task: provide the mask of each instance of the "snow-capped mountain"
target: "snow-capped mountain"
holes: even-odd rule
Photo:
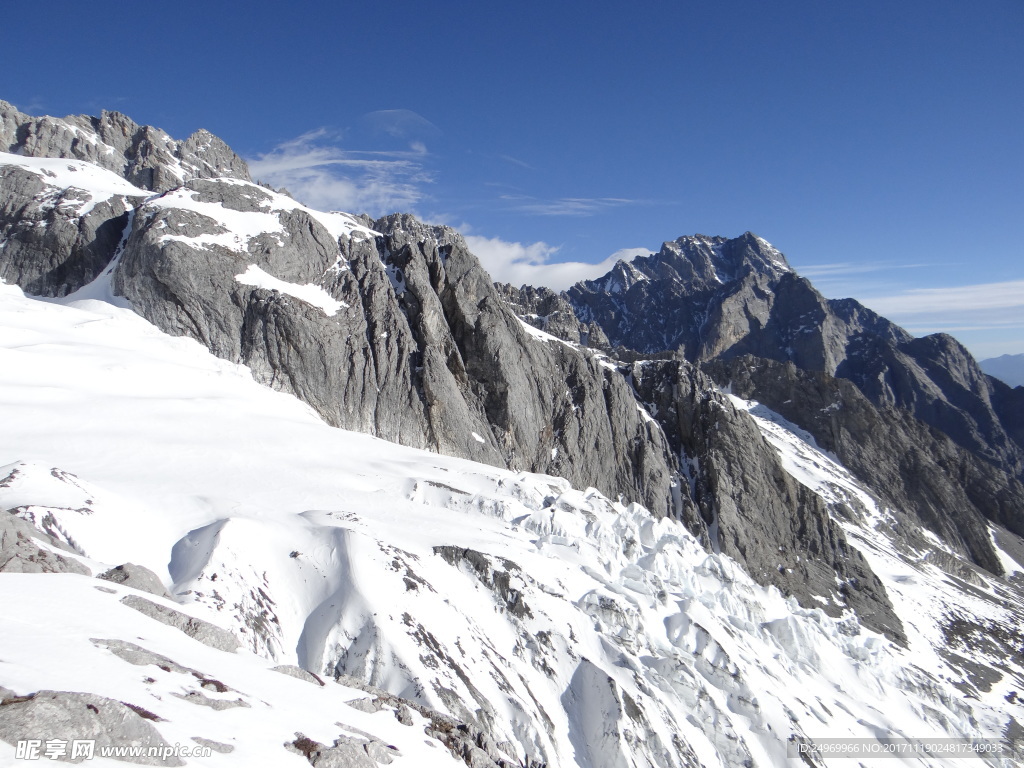
[[[587,328],[587,337],[646,355],[675,351],[692,361],[726,360],[746,355],[795,364],[799,368],[849,379],[877,406],[895,405],[950,436],[957,443],[1020,478],[1024,472],[1024,434],[1019,427],[1019,400],[987,376],[967,350],[954,339],[942,333],[918,339],[852,299],[828,300],[791,269],[781,253],[758,236],[748,233],[733,239],[696,235],[665,243],[659,252],[617,264],[605,277],[576,284],[562,295],[561,326]],[[521,315],[548,315],[530,308],[530,291],[521,297],[518,290],[507,286],[504,293]]]
[[[588,337],[565,340],[519,320],[455,232],[397,215],[378,220],[314,211],[249,180],[243,163],[209,133],[181,142],[110,112],[98,118],[33,118],[0,106],[0,332],[0,527],[0,586],[10,628],[0,636],[0,761],[20,759],[90,738],[96,750],[129,745],[168,749],[169,764],[571,766],[586,768],[831,764],[827,753],[798,750],[832,737],[898,745],[907,765],[958,765],[961,755],[922,748],[977,746],[990,765],[1010,765],[1024,712],[1017,694],[1024,680],[1020,483],[942,434],[915,454],[909,447],[928,427],[876,405],[842,380],[786,368],[804,406],[795,409],[754,358],[734,358],[704,372],[679,359],[621,361],[586,346],[605,327],[594,318],[582,324],[564,298],[532,295]],[[751,264],[776,281],[791,273],[781,254],[755,238],[741,254],[707,238],[707,258],[692,280],[712,289]],[[610,290],[644,282],[624,265]],[[888,489],[864,479],[873,457]],[[798,425],[814,403],[821,420]]]

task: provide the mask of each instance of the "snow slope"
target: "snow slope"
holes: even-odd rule
[[[297,664],[322,676],[346,675],[479,727],[516,762],[583,767],[786,764],[790,742],[829,737],[981,738],[1002,736],[1017,705],[1006,701],[1016,668],[981,697],[966,697],[958,686],[963,674],[930,646],[935,601],[953,600],[980,617],[990,604],[955,594],[943,578],[868,537],[860,524],[849,528],[896,593],[901,616],[921,615],[909,649],[896,647],[847,616],[837,621],[756,584],[730,559],[706,553],[682,526],[552,477],[512,473],[329,428],[295,399],[256,385],[245,369],[216,359],[195,341],[165,336],[127,309],[98,301],[42,301],[0,285],[0,507],[60,531],[94,573],[130,560],[156,571],[184,610],[233,631],[244,647],[236,654],[211,650],[127,608],[99,582],[79,575],[0,575],[5,614],[16,618],[0,636],[0,684],[21,695],[45,689],[93,692],[149,709],[164,719],[155,724],[170,744],[198,736],[237,747],[232,753],[187,759],[189,765],[301,765],[304,758],[281,747],[299,731],[328,745],[344,723],[398,747],[402,765],[450,765],[450,754],[417,728],[406,728],[388,712],[367,714],[334,704],[356,696],[346,676],[322,689],[265,671],[276,664]],[[96,639],[129,641],[225,683],[221,697],[250,704],[211,711],[183,698],[196,684],[180,672],[132,668]],[[780,425],[774,444],[793,453],[792,471],[823,492],[857,494],[854,482]],[[888,759],[883,766],[958,764],[956,759]],[[0,744],[0,765],[13,763],[14,746]]]

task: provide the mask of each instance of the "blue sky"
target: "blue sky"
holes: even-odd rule
[[[0,64],[8,74],[0,97],[33,114],[70,114],[117,110],[183,138],[200,127],[216,133],[250,161],[256,175],[319,207],[383,213],[401,209],[461,229],[498,279],[559,285],[597,273],[612,254],[696,233],[734,236],[750,229],[770,241],[829,297],[853,296],[919,334],[942,330],[957,336],[982,358],[1024,349],[1024,0],[791,2],[471,2],[263,2],[85,3],[57,1],[37,11],[24,4],[7,12],[0,33]]]

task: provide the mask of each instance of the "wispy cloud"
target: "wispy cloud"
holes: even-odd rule
[[[528,170],[535,171],[535,167],[517,158],[508,155],[500,154],[498,156],[501,160]]]
[[[418,139],[435,138],[441,135],[441,130],[434,124],[416,112],[408,109],[390,109],[373,111],[362,116],[359,120],[373,131],[402,139]]]
[[[1014,346],[1014,338],[1018,347],[1021,333],[1024,328],[1024,280],[949,287],[912,289],[894,294],[861,297],[860,301],[875,311],[901,325],[916,336],[940,332],[957,335],[961,340],[967,342],[975,354],[993,354]]]
[[[619,259],[629,260],[639,254],[650,254],[648,249],[627,249],[618,251],[599,263],[571,262],[554,262],[560,248],[541,242],[526,244],[466,234],[465,239],[471,251],[476,255],[495,281],[511,283],[516,286],[527,285],[548,287],[554,290],[564,290],[579,281],[599,277],[607,273]]]
[[[622,198],[562,198],[551,200],[544,200],[526,196],[510,195],[505,195],[500,198],[510,204],[513,210],[537,215],[550,216],[586,217],[595,215],[613,208],[635,204],[640,201]]]
[[[423,164],[428,152],[422,142],[413,142],[409,150],[384,152],[344,150],[337,146],[338,136],[324,129],[318,129],[281,144],[269,152],[247,160],[253,177],[276,186],[285,186],[295,198],[314,208],[380,215],[396,211],[412,211],[424,195],[423,187],[433,181]]]
[[[924,263],[910,264],[892,264],[880,262],[835,262],[829,263],[806,265],[798,268],[798,273],[803,277],[814,279],[826,279],[856,274],[864,274],[899,269],[907,269],[925,267],[930,265]]]

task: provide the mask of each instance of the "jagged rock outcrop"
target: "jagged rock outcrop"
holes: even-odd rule
[[[909,412],[918,419],[944,432],[957,444],[1020,477],[1024,464],[1021,439],[1008,431],[993,402],[999,384],[983,372],[968,351],[948,334],[934,334],[897,343],[886,343],[875,337],[863,336],[853,341],[848,359],[833,372],[824,371],[854,382],[871,401],[878,405],[894,405]]]
[[[783,256],[749,232],[735,240],[699,235],[665,243],[659,253],[618,262],[606,276],[574,285],[564,294],[583,323],[595,322],[604,331],[612,345],[646,352],[682,349],[688,359],[714,356],[764,323],[770,308],[770,284],[791,271]],[[716,311],[720,318],[709,316]]]
[[[0,268],[0,279],[20,285],[30,294],[46,296],[64,296],[96,279],[109,262],[121,239],[129,218],[129,208],[142,201],[140,197],[130,200],[117,196],[93,202],[90,194],[74,189],[57,189],[48,186],[44,177],[16,166],[0,166],[0,188],[4,189],[0,202],[0,236],[4,245]]]
[[[50,536],[17,515],[14,510],[0,511],[0,573],[73,573],[91,576],[90,570],[73,558],[62,554],[61,551],[71,553],[71,548],[54,537]]]
[[[103,111],[99,117],[80,115],[57,118],[48,116],[34,117],[22,113],[6,102],[0,100],[0,151],[40,158],[65,158],[85,161],[115,173],[136,186],[157,192],[164,192],[179,186],[188,179],[223,177],[250,180],[246,164],[222,140],[205,130],[198,131],[183,141],[177,141],[158,128],[139,125],[121,113]]]
[[[579,321],[572,306],[564,295],[545,287],[524,286],[520,288],[504,283],[496,283],[495,286],[501,296],[521,320],[540,330],[572,343],[599,349],[608,349],[609,341],[599,326],[593,322],[586,324]]]
[[[296,204],[284,208],[281,198],[253,185],[195,180],[174,193],[147,202],[136,211],[133,229],[112,279],[115,292],[128,298],[139,313],[167,332],[195,337],[219,356],[248,365],[258,379],[309,402],[329,423],[406,444],[515,468],[561,475],[579,484],[638,499],[660,514],[668,510],[673,474],[672,459],[659,432],[641,418],[627,383],[592,356],[564,345],[533,338],[501,300],[489,278],[456,232],[397,215],[372,223],[372,229],[352,224],[340,238]],[[195,210],[197,202],[206,211],[223,211],[270,218],[248,242],[219,244],[224,225]],[[242,281],[250,265],[291,286],[315,285],[334,311],[296,299],[294,294]]]

